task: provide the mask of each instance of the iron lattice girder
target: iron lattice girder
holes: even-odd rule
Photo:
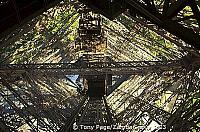
[[[84,97],[83,98],[78,105],[76,110],[73,110],[75,111],[71,114],[71,118],[66,122],[64,126],[60,128],[58,132],[64,132],[69,130],[72,125],[72,124],[77,116],[78,114],[81,110],[85,103],[86,101],[87,103],[87,99],[88,98]]]
[[[101,125],[107,125],[111,124],[110,120],[112,120],[112,117],[107,117],[109,116],[109,112],[110,112],[107,105],[105,98],[103,97],[105,99],[100,98],[98,99],[94,98],[90,98],[87,103],[85,107],[83,107],[83,110],[81,114],[81,115],[82,116],[77,118],[77,122],[78,124],[89,125],[93,124],[93,123]]]
[[[42,93],[42,89],[38,83],[39,80],[42,81],[41,79],[37,78],[37,84],[35,81],[34,77],[32,77],[25,79],[27,75],[23,75],[23,80],[22,78],[23,83],[28,83],[23,86],[16,82],[11,82],[7,80],[8,76],[1,75],[0,84],[0,99],[4,100],[2,107],[0,104],[0,111],[3,110],[3,113],[0,112],[0,118],[5,124],[5,125],[10,127],[9,130],[16,130],[26,124],[31,127],[32,131],[38,131],[42,129],[49,132],[58,130],[61,126],[71,118],[71,114],[76,110],[79,103],[83,98],[79,96],[70,97],[62,90],[64,97],[59,94],[60,93],[55,84],[56,81],[52,78],[51,79],[52,83],[47,77],[43,82],[51,83],[51,86],[47,85],[50,87],[54,87],[54,90],[51,90],[52,93],[58,93],[53,95],[49,96],[50,93]],[[54,101],[61,100],[62,97],[63,100],[55,106]],[[50,98],[51,100],[47,105],[45,102],[49,101]],[[67,109],[66,106],[70,106]],[[0,123],[0,125],[4,125],[3,124]],[[47,122],[48,119],[48,124]]]
[[[130,9],[131,15],[135,17],[137,15],[136,14],[143,17],[148,20],[169,32],[178,37],[187,43],[193,46],[197,49],[200,49],[199,40],[200,42],[200,37],[198,33],[196,33],[191,29],[182,25],[179,23],[173,20],[173,16],[177,16],[178,12],[179,12],[187,6],[191,6],[194,14],[194,18],[199,22],[200,20],[199,16],[200,12],[199,13],[198,7],[195,1],[193,0],[192,2],[188,0],[179,0],[173,3],[172,4],[169,0],[164,2],[163,11],[162,13],[157,10],[160,10],[156,8],[153,0],[150,2],[146,1],[132,0],[121,0],[117,1],[115,0],[111,2],[112,1],[102,0],[78,0],[86,4],[90,7],[98,11],[110,19],[113,19],[126,9]]]
[[[148,6],[144,6],[146,5],[139,3],[141,2],[136,2],[132,0],[127,0],[127,4],[128,2],[133,8],[137,8],[135,9],[141,12],[142,16],[154,23],[158,25],[158,26],[163,28],[174,35],[175,35],[187,43],[193,46],[198,49],[200,49],[199,43],[200,39],[200,36],[191,29],[185,27],[177,22],[173,21],[172,19],[167,17],[167,15],[160,14],[159,12],[152,11],[148,9]],[[184,6],[184,7],[190,4],[189,3],[189,2]],[[168,8],[172,7],[173,4],[170,4],[172,5]],[[177,12],[179,12],[178,10]]]
[[[30,20],[36,16],[42,14],[45,10],[50,8],[54,6],[60,2],[60,0],[39,0],[41,1],[35,0],[30,1],[14,0],[7,0],[5,1],[1,1],[0,8],[0,14],[1,18],[0,25],[0,36],[2,37],[8,34],[15,28],[26,23],[29,19]]]
[[[184,102],[177,110],[177,111],[173,113],[166,123],[167,129],[173,128],[171,129],[174,130],[183,130],[183,129],[187,131],[189,131],[191,127],[200,127],[197,125],[200,121],[199,120],[200,111],[199,113],[200,103],[199,99],[198,101],[197,99],[196,102],[194,102],[192,101],[196,98],[191,98],[193,99],[189,99]],[[177,123],[178,121],[178,125]]]
[[[138,74],[140,75],[148,73],[153,72],[159,73],[164,71],[175,70],[181,69],[185,67],[184,63],[182,61],[178,61],[174,60],[175,61],[141,61],[121,62],[91,62],[71,63],[51,63],[31,64],[1,64],[0,67],[0,73],[7,73],[11,72],[14,73],[21,72],[19,73],[25,72],[29,72],[41,74],[39,73],[49,73],[60,74],[60,73],[68,75],[71,74],[95,75],[100,74],[106,74],[119,75],[126,74],[133,75]]]
[[[10,83],[3,79],[0,79],[1,83],[5,87],[0,90],[0,96],[2,96],[6,102],[10,105],[10,111],[17,112],[12,114],[16,116],[18,115],[19,117],[17,118],[23,118],[23,119],[28,126],[30,126],[33,131],[39,131],[36,129],[39,129],[35,126],[33,118],[34,119],[36,119],[39,123],[40,121],[40,128],[41,126],[47,130],[54,129],[56,129],[51,125],[53,124],[47,124],[44,119],[43,116],[47,114],[46,113],[42,115],[41,116],[41,112],[39,112],[37,108],[39,107],[41,108],[38,104],[36,105],[34,101],[31,99],[25,100],[21,97],[26,95],[22,95],[22,93],[19,94],[17,91],[17,89],[14,89]],[[8,120],[8,118],[10,118],[11,115],[7,113],[3,113],[5,114],[3,115],[8,114],[8,116],[9,117],[4,117],[4,120]],[[41,96],[40,97],[35,95],[34,97],[37,98],[41,98],[39,99],[43,100]],[[51,116],[48,115],[49,119],[51,119]],[[30,103],[32,104],[33,102],[33,105],[30,105]],[[8,125],[8,122],[5,123]],[[56,120],[55,117],[54,120]],[[37,103],[39,103],[38,101]],[[22,107],[23,105],[23,109]]]
[[[125,0],[117,0],[119,1],[113,0],[115,1],[107,0],[79,0],[79,1],[84,3],[95,10],[96,10],[102,14],[110,19],[114,19],[116,17],[121,13],[123,12],[125,8],[124,9],[125,5],[122,3],[124,3],[123,1]],[[123,7],[122,5],[123,4]]]
[[[78,107],[77,111],[73,112],[73,113],[69,121],[66,122],[65,126],[64,126],[57,132],[63,132],[70,131],[70,130],[74,124],[75,122],[75,126],[77,123],[77,126],[86,125],[84,126],[93,125],[110,125],[114,122],[112,118],[112,114],[110,113],[109,108],[106,101],[105,97],[101,98],[88,98],[84,97],[84,99],[80,104]],[[80,128],[79,126],[78,128]]]
[[[9,132],[9,128],[10,127],[6,126],[5,122],[3,122],[0,118],[0,131]]]
[[[146,101],[145,101],[140,97],[135,97],[132,95],[125,97],[125,104],[127,101],[128,105],[122,112],[121,112],[117,115],[118,119],[119,120],[124,121],[124,119],[128,119],[131,118],[131,120],[127,120],[127,122],[123,122],[121,123],[126,123],[130,125],[131,126],[135,124],[139,117],[142,113],[147,112],[150,116],[151,117],[150,120],[152,120],[156,121],[161,124],[162,124],[166,123],[167,119],[171,116],[171,114],[153,105]],[[130,94],[121,90],[116,91],[119,92],[121,94],[121,98],[125,95]],[[119,108],[116,109],[120,109],[120,106]]]
[[[117,88],[125,81],[129,79],[128,78],[131,76],[129,75],[124,75],[118,79],[117,80],[112,86],[107,89],[107,95],[109,95]]]

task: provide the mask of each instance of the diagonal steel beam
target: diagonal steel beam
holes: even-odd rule
[[[149,9],[149,7],[140,1],[138,0],[125,0],[121,6],[124,8],[127,8],[135,10],[137,14],[138,12],[140,16],[141,16],[162,28],[166,30],[172,34],[176,36],[195,48],[199,50],[200,48],[199,41],[200,43],[200,38],[198,33],[196,33],[191,29],[187,27],[185,27],[172,19],[172,17],[176,15],[179,11],[189,4],[190,1],[188,0],[179,0],[173,3],[169,6],[169,1],[166,1],[165,3],[166,9],[164,10],[167,10],[165,14],[162,14],[157,11],[156,11]],[[105,9],[104,8],[100,6],[99,8],[98,6],[98,11],[101,12]],[[94,3],[90,2],[86,3],[88,4],[93,8]],[[110,8],[111,11],[114,7],[111,2],[109,9]],[[97,8],[96,6],[95,10]]]
[[[9,27],[6,25],[7,27],[5,29],[1,29],[4,31],[0,33],[0,37],[3,37],[7,35],[13,31],[15,29],[19,27],[24,24],[25,24],[36,16],[37,16],[41,14],[48,9],[60,3],[62,1],[58,0],[52,0],[47,3],[49,4],[44,4],[45,2],[45,0],[43,0],[39,1],[35,0],[33,5],[26,7],[26,9],[29,8],[30,10],[30,12],[27,12],[27,13],[29,16],[24,15],[27,14],[23,12],[21,12],[18,14],[24,17],[20,19],[22,19],[20,24],[17,23],[19,22],[10,22],[13,21],[8,19],[8,23],[11,23],[11,27]],[[3,21],[3,23],[6,23],[7,18],[4,18]],[[33,7],[37,5],[36,4],[42,4],[37,6],[40,6],[36,8]],[[20,1],[13,0],[13,1],[18,2],[19,5],[21,1]],[[12,5],[8,5],[6,6],[10,6]],[[21,10],[24,8],[20,8]],[[14,14],[10,14],[8,15],[12,15]]]
[[[171,6],[167,9],[166,13],[165,13],[167,18],[171,18],[177,15],[177,13],[183,9],[183,8],[189,4],[190,0],[179,0],[171,4]]]
[[[167,11],[169,8],[169,6],[170,0],[164,0],[163,10],[164,11],[161,13],[166,15]]]
[[[200,44],[199,46],[200,39],[199,34],[195,33],[192,29],[185,27],[182,25],[172,20],[171,18],[156,12],[151,12],[153,11],[149,10],[147,6],[143,5],[139,2],[131,0],[126,0],[127,4],[129,4],[133,8],[140,12],[141,16],[142,16],[147,19],[154,23],[160,27],[166,30],[174,35],[178,37],[190,45],[194,46],[196,49],[200,49]],[[172,16],[177,13],[174,12],[180,11],[180,7],[182,8],[186,6],[188,1],[186,0],[184,0],[184,4],[183,2],[179,2],[182,0],[179,0],[177,4],[178,5],[174,4],[172,8],[172,5],[170,9],[167,9],[173,12],[171,13],[167,13],[167,14]],[[173,7],[175,9],[172,9]],[[180,4],[182,5],[179,5]]]
[[[162,124],[165,123],[170,116],[171,114],[167,112],[162,109],[155,106],[146,101],[145,102],[142,98],[133,96],[128,93],[121,90],[117,90],[121,93],[125,95],[129,95],[125,98],[127,98],[127,103],[131,97],[131,101],[129,105],[123,110],[122,114],[118,114],[120,115],[120,117],[124,118],[124,115],[128,116],[132,116],[132,120],[129,121],[129,122],[132,126],[135,122],[137,118],[137,115],[141,112],[147,112],[151,115],[152,119],[156,120],[157,121]],[[130,111],[134,112],[130,115],[127,113],[126,115],[126,111]],[[136,109],[137,109],[137,111],[133,111]]]
[[[0,131],[5,132],[10,132],[10,127],[9,129],[7,125],[6,127],[6,125],[0,118]]]
[[[65,124],[64,126],[60,128],[61,129],[57,131],[60,132],[65,132],[69,131],[71,127],[74,122],[75,119],[78,115],[82,108],[85,104],[86,102],[87,104],[88,98],[86,97],[84,97],[77,108],[72,114],[70,118]]]
[[[191,7],[194,15],[199,25],[200,28],[200,12],[198,6],[195,2],[195,0],[191,0],[190,4],[189,4]]]
[[[122,77],[118,78],[116,82],[114,83],[116,84],[114,84],[110,87],[107,89],[107,94],[106,92],[107,96],[109,95],[116,89],[125,81],[131,76],[129,75],[123,75]]]

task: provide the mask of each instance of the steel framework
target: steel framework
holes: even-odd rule
[[[47,73],[60,73],[68,75],[72,74],[83,75],[88,75],[109,74],[118,75],[129,74],[131,75],[136,74],[140,74],[140,75],[153,72],[161,72],[173,70],[178,70],[186,67],[186,65],[184,65],[183,61],[177,61],[173,60],[175,61],[143,61],[123,62],[86,62],[66,63],[53,63],[47,64],[49,63],[39,64],[4,64],[0,65],[0,72],[3,73],[8,73],[15,72],[13,73],[22,72],[30,72],[34,74]]]
[[[199,75],[199,69],[200,63],[198,53],[192,48],[185,47],[176,41],[176,44],[192,54],[177,60],[161,61],[130,61],[116,62],[102,52],[106,48],[107,44],[103,32],[100,15],[93,12],[89,9],[84,7],[83,10],[79,10],[80,14],[75,17],[66,28],[68,29],[80,16],[79,27],[79,38],[77,38],[74,46],[77,51],[83,50],[88,53],[81,53],[82,57],[78,58],[75,63],[56,63],[0,64],[0,100],[4,100],[0,104],[0,131],[13,131],[30,130],[35,132],[40,131],[46,131],[51,132],[58,131],[65,132],[76,130],[95,130],[90,127],[95,125],[96,131],[130,131],[165,131],[186,131],[199,130],[200,118],[199,120],[200,111],[199,86],[200,82]],[[188,26],[184,21],[191,19],[195,19],[194,23],[199,26],[200,21],[197,1],[182,0],[175,1],[169,0],[165,0],[160,3],[156,3],[156,0],[123,0],[119,1],[93,0],[88,0],[84,3],[97,10],[112,19],[128,8],[129,9],[125,14],[155,31],[161,27],[165,29],[158,33],[171,40],[166,30],[198,49],[199,49],[199,32],[196,28]],[[100,76],[107,77],[110,75],[117,78],[112,80],[114,83],[107,87],[107,97],[97,98],[88,98],[86,93],[79,94],[75,91],[80,87],[75,81],[70,79],[67,75],[79,75],[78,78],[85,79]],[[183,9],[189,6],[191,8],[193,15],[185,17]],[[51,37],[50,41],[57,43],[59,41]],[[125,39],[129,39],[119,33],[114,31]],[[143,21],[136,17],[140,16],[144,17]],[[109,32],[113,29],[106,27]],[[21,15],[17,11],[19,20]],[[114,125],[119,127],[114,130]],[[8,39],[9,43],[14,39]],[[83,81],[83,85],[85,85],[87,81]],[[102,53],[97,54],[98,50]],[[58,34],[65,31],[57,32]],[[108,10],[105,6],[109,6]]]

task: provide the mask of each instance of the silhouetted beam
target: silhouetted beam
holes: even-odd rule
[[[198,6],[195,2],[195,0],[191,0],[190,5],[192,9],[194,15],[199,25],[200,28],[200,12]]]
[[[123,75],[122,77],[116,80],[115,84],[114,84],[110,87],[107,89],[107,94],[106,92],[107,96],[109,95],[117,88],[125,81],[131,76],[129,75]]]
[[[10,32],[24,24],[28,21],[41,14],[48,9],[52,7],[61,2],[61,0],[40,0],[24,1],[14,0],[11,0],[7,1],[3,1],[0,6],[0,20],[1,18],[0,25],[0,37],[3,37],[9,34]]]
[[[100,12],[102,14],[112,20],[124,11],[125,10],[124,6],[125,7],[123,4],[125,3],[123,1],[125,0],[113,0],[111,3],[111,0],[80,0],[78,1],[82,2],[88,6],[96,11]]]
[[[8,128],[4,122],[0,119],[0,131],[3,132],[10,132],[9,128]]]
[[[6,46],[9,46],[10,43],[14,43],[14,42],[18,40],[16,39],[18,39],[24,34],[28,32],[35,27],[37,21],[31,21],[31,24],[28,23],[22,27],[22,31],[20,32],[18,32],[18,34],[14,36],[13,35],[10,39],[3,41],[0,45],[0,49],[1,49]],[[3,52],[5,52],[4,50]]]
[[[165,16],[169,7],[170,0],[164,0],[163,9],[162,14],[165,14]]]
[[[82,2],[83,2],[90,7],[98,11],[107,17],[111,19],[114,19],[119,13],[116,14],[117,11],[114,10],[118,9],[116,10],[123,12],[124,8],[128,8],[135,11],[140,15],[146,19],[148,20],[169,32],[178,37],[190,45],[194,46],[196,49],[200,49],[200,45],[199,44],[200,40],[200,36],[191,29],[187,27],[185,27],[177,22],[172,20],[172,17],[177,15],[178,12],[182,9],[189,4],[190,0],[179,0],[173,3],[169,6],[169,1],[165,1],[165,13],[161,14],[157,10],[153,10],[147,5],[138,0],[131,0],[117,1],[117,2],[114,0],[113,2],[109,1],[101,0],[103,1],[97,0],[88,0],[84,1],[82,0],[78,0]],[[149,3],[153,6],[153,0]],[[110,13],[114,11],[114,13]],[[119,4],[118,5],[118,6],[115,5]]]
[[[153,12],[150,10],[149,10],[147,6],[143,5],[139,2],[132,0],[126,0],[127,4],[133,8],[140,12],[141,16],[149,20],[153,23],[164,29],[169,32],[178,37],[190,45],[194,46],[196,49],[200,49],[200,43],[199,45],[200,39],[200,38],[199,34],[195,33],[192,29],[185,27],[177,22],[174,21],[170,18],[166,18],[168,17],[157,12]],[[173,10],[175,10],[174,8]]]
[[[134,21],[138,22],[149,29],[153,31],[164,38],[175,44],[179,47],[180,47],[185,50],[191,53],[196,56],[200,57],[198,53],[196,53],[196,51],[190,49],[190,48],[183,46],[183,44],[174,39],[170,37],[165,34],[161,33],[158,29],[149,25],[145,22],[140,19],[139,19],[135,17],[133,17],[127,13],[124,14],[128,16],[132,18],[130,19],[136,20]]]
[[[73,84],[74,85],[69,85],[68,83],[68,85],[75,88],[79,88],[79,86],[69,78],[67,77],[66,76],[66,80],[70,81],[69,82]]]
[[[132,116],[132,119],[130,120],[129,121],[130,124],[128,125],[134,125],[137,118],[137,115],[141,112],[148,112],[151,116],[151,118],[158,122],[162,124],[165,123],[170,116],[171,114],[167,112],[162,109],[155,106],[144,100],[140,97],[136,97],[127,92],[123,91],[119,89],[116,90],[119,91],[120,94],[128,95],[130,95],[126,97],[127,99],[125,100],[131,103],[120,113],[119,112],[119,117],[122,117],[119,119],[123,119],[128,117],[126,116]],[[132,114],[128,113],[127,111],[129,111],[133,112]],[[130,98],[131,100],[131,101],[129,100]],[[136,114],[133,114],[134,112]],[[125,101],[124,103],[126,103]],[[125,113],[127,112],[127,114]],[[135,111],[136,110],[138,111]]]
[[[182,10],[186,5],[187,7],[187,4],[191,1],[189,0],[179,0],[171,4],[171,7],[170,5],[166,12],[166,17],[171,18],[177,15],[178,12]]]
[[[141,3],[134,0],[126,0],[127,5],[128,5],[134,9],[135,9],[140,12],[140,15],[141,13],[143,17],[144,15],[144,17],[149,19],[150,17],[150,20],[155,22],[159,24],[163,23],[162,22],[159,18],[160,17],[157,17],[153,12],[152,14],[152,10],[148,10],[145,5],[141,4]]]
[[[1,76],[0,82],[3,86],[7,87],[5,88],[7,89],[20,101],[23,105],[27,107],[28,105],[26,101],[22,98],[21,97],[11,85],[2,77],[4,76]]]
[[[1,64],[0,67],[0,73],[17,72],[17,71],[22,72],[22,71],[27,72],[29,72],[33,74],[48,74],[50,73],[55,75],[58,74],[79,75],[81,74],[86,75],[110,74],[113,75],[123,75],[121,74],[133,75],[137,74],[141,75],[152,72],[160,72],[179,69],[184,68],[184,64],[180,61],[165,61],[167,62],[159,61],[133,61],[129,62],[93,62],[85,63],[87,62],[79,63],[53,63],[33,64]]]
[[[87,103],[88,98],[84,97],[83,100],[82,100],[77,108],[73,113],[70,118],[63,127],[59,128],[61,129],[57,131],[60,132],[66,132],[70,131],[71,128],[73,124],[75,119],[78,115],[82,108],[85,104],[86,103]]]
[[[107,115],[108,126],[109,125],[110,125],[114,124],[113,116],[108,105],[106,100],[104,96],[103,99],[106,109]]]
[[[198,100],[192,104],[191,103],[193,99],[194,98],[190,99],[182,103],[179,107],[170,117],[166,123],[167,130],[171,130],[169,129],[172,128],[172,130],[184,131],[188,131],[193,127],[197,126],[198,123],[194,122],[196,121],[200,118],[199,117],[194,115],[199,115],[199,111],[198,111],[200,108],[200,101]]]
[[[16,104],[11,100],[5,96],[5,92],[4,94],[1,90],[0,95],[1,96],[5,99],[3,100],[6,101],[13,109],[14,110],[16,111],[19,116],[23,118],[28,125],[33,129],[33,132],[36,132],[37,128],[35,127],[32,121],[29,116],[28,116],[25,114],[24,114],[23,110],[16,106]]]
[[[8,92],[6,92],[2,90],[0,90],[0,94],[9,105],[11,105],[11,106],[19,115],[21,117],[28,123],[30,127],[36,131],[37,131],[37,130],[33,123],[32,124],[32,120],[29,117],[29,115],[32,115],[32,118],[37,118],[40,122],[42,124],[45,126],[48,126],[44,120],[36,114],[34,113],[35,109],[29,105],[13,87],[5,80],[4,80],[2,76],[1,77],[0,82],[1,82],[3,86],[5,86],[8,91],[10,91],[15,98],[15,100],[11,100],[8,95],[4,94]],[[15,101],[17,102],[18,101],[21,103],[17,105],[16,106]],[[20,108],[20,104],[22,106],[23,104],[23,108]]]

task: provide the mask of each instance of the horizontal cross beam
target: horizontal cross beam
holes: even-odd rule
[[[165,71],[173,70],[177,70],[183,68],[185,64],[181,62],[183,61],[172,60],[174,61],[140,61],[120,62],[88,62],[68,63],[51,63],[31,64],[1,64],[0,67],[0,73],[18,73],[28,72],[40,74],[40,73],[45,74],[50,74],[48,73],[55,75],[63,74],[68,75],[95,75],[104,74],[121,75],[125,74],[126,75],[133,75],[138,74],[140,75],[152,72],[153,73],[159,73]]]

